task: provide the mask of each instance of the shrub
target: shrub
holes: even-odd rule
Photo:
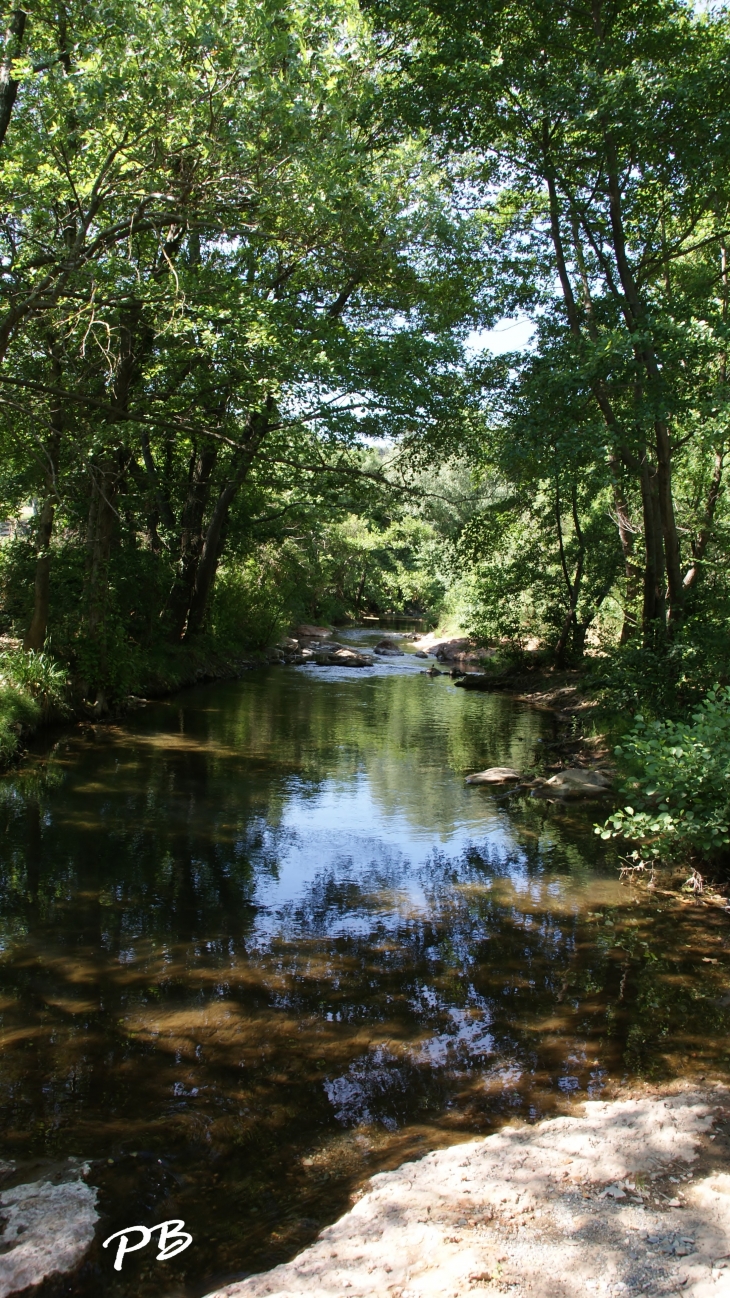
[[[688,721],[646,721],[638,715],[634,729],[615,750],[617,757],[625,760],[634,774],[621,789],[632,803],[617,810],[596,831],[603,838],[621,837],[642,843],[636,858],[673,859],[690,849],[708,857],[730,846],[730,687],[713,687]]]
[[[41,713],[40,704],[25,690],[4,681],[0,681],[0,764],[5,765],[13,756],[17,749],[21,730],[30,729],[38,723]]]
[[[67,696],[68,675],[65,669],[48,655],[40,652],[17,649],[0,655],[0,680],[6,687],[13,688],[27,695],[38,704],[43,713],[57,712],[65,716],[69,711]]]

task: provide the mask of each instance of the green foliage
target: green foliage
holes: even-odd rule
[[[256,555],[238,563],[229,562],[218,573],[211,614],[211,629],[217,641],[227,648],[260,651],[265,650],[287,630],[292,617],[296,589],[289,574],[282,573],[282,565],[276,552],[267,547]]]
[[[66,670],[46,654],[29,652],[18,649],[0,653],[0,766],[5,764],[15,755],[22,732],[31,730],[45,717],[52,715],[58,718],[68,713],[68,679]]]
[[[635,773],[622,790],[632,803],[614,812],[599,832],[602,838],[621,837],[642,843],[637,856],[671,860],[689,848],[708,857],[726,849],[730,843],[730,687],[716,687],[710,691],[689,721],[646,721],[639,715],[634,729],[615,750],[618,757],[628,763]]]
[[[0,654],[0,676],[9,685],[28,695],[39,704],[42,712],[63,715],[68,713],[68,672],[64,667],[45,653],[17,649]]]
[[[25,729],[32,729],[38,722],[41,712],[40,706],[27,692],[16,686],[6,683],[0,685],[0,764],[4,765],[13,757],[17,749],[21,733]]]

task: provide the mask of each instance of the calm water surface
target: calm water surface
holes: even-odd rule
[[[138,711],[124,725],[76,729],[0,784],[0,1153],[34,1176],[70,1155],[90,1160],[103,1214],[97,1240],[127,1225],[184,1217],[195,1243],[175,1260],[157,1265],[152,1247],[127,1259],[120,1276],[97,1242],[78,1276],[43,1288],[45,1294],[196,1298],[220,1282],[289,1258],[347,1206],[350,1193],[370,1174],[435,1146],[491,1129],[510,1116],[537,1117],[576,1097],[599,1096],[611,1078],[727,1070],[729,928],[725,917],[706,908],[638,895],[617,883],[616,860],[591,832],[600,808],[562,807],[464,785],[464,774],[491,764],[532,765],[549,751],[550,718],[507,699],[457,690],[448,677],[428,678],[410,653],[367,670],[271,668],[234,683],[201,687]]]

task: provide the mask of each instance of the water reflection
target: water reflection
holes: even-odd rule
[[[588,813],[463,785],[465,772],[490,764],[530,765],[548,721],[508,700],[455,690],[448,679],[421,676],[419,659],[384,662],[371,672],[271,669],[230,685],[205,687],[137,713],[126,725],[77,731],[2,785],[3,851],[0,878],[0,1157],[28,1160],[78,1155],[92,1160],[105,1216],[99,1238],[130,1223],[184,1217],[196,1244],[164,1269],[140,1252],[118,1277],[97,1248],[71,1289],[79,1295],[199,1294],[219,1279],[288,1257],[341,1209],[358,1179],[417,1150],[491,1127],[506,1114],[537,1115],[575,1095],[598,1094],[609,1076],[725,1066],[727,955],[724,921],[694,907],[638,902],[616,883],[615,862],[601,854]]]

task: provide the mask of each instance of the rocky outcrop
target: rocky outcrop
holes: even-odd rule
[[[271,661],[291,665],[302,665],[308,663],[313,663],[319,666],[339,666],[359,668],[373,665],[374,659],[369,655],[343,645],[335,641],[329,641],[322,628],[323,635],[315,639],[304,637],[288,637],[278,643],[275,655]]]
[[[434,633],[429,633],[424,636],[415,636],[419,646],[418,650],[419,654],[429,653],[443,663],[455,663],[461,666],[472,667],[479,665],[484,659],[493,655],[495,651],[491,649],[480,648],[475,641],[468,637],[453,637],[449,638],[439,637]]]
[[[18,1184],[0,1192],[0,1220],[3,1226],[0,1236],[0,1298],[4,1298],[39,1284],[49,1275],[71,1272],[79,1263],[92,1242],[98,1215],[96,1210],[97,1190],[84,1181],[89,1166],[70,1159],[68,1166],[52,1178]],[[5,1164],[3,1170],[12,1177],[12,1165]]]
[[[531,1298],[584,1298],[588,1295],[686,1294],[687,1298],[726,1298],[729,1288],[725,1267],[730,1248],[730,1176],[716,1169],[696,1174],[699,1151],[717,1151],[708,1141],[714,1119],[725,1118],[729,1108],[726,1088],[584,1104],[582,1116],[557,1117],[532,1125],[510,1125],[487,1137],[461,1143],[372,1178],[356,1205],[294,1260],[216,1291],[209,1298],[460,1298],[467,1295],[508,1293]]]

